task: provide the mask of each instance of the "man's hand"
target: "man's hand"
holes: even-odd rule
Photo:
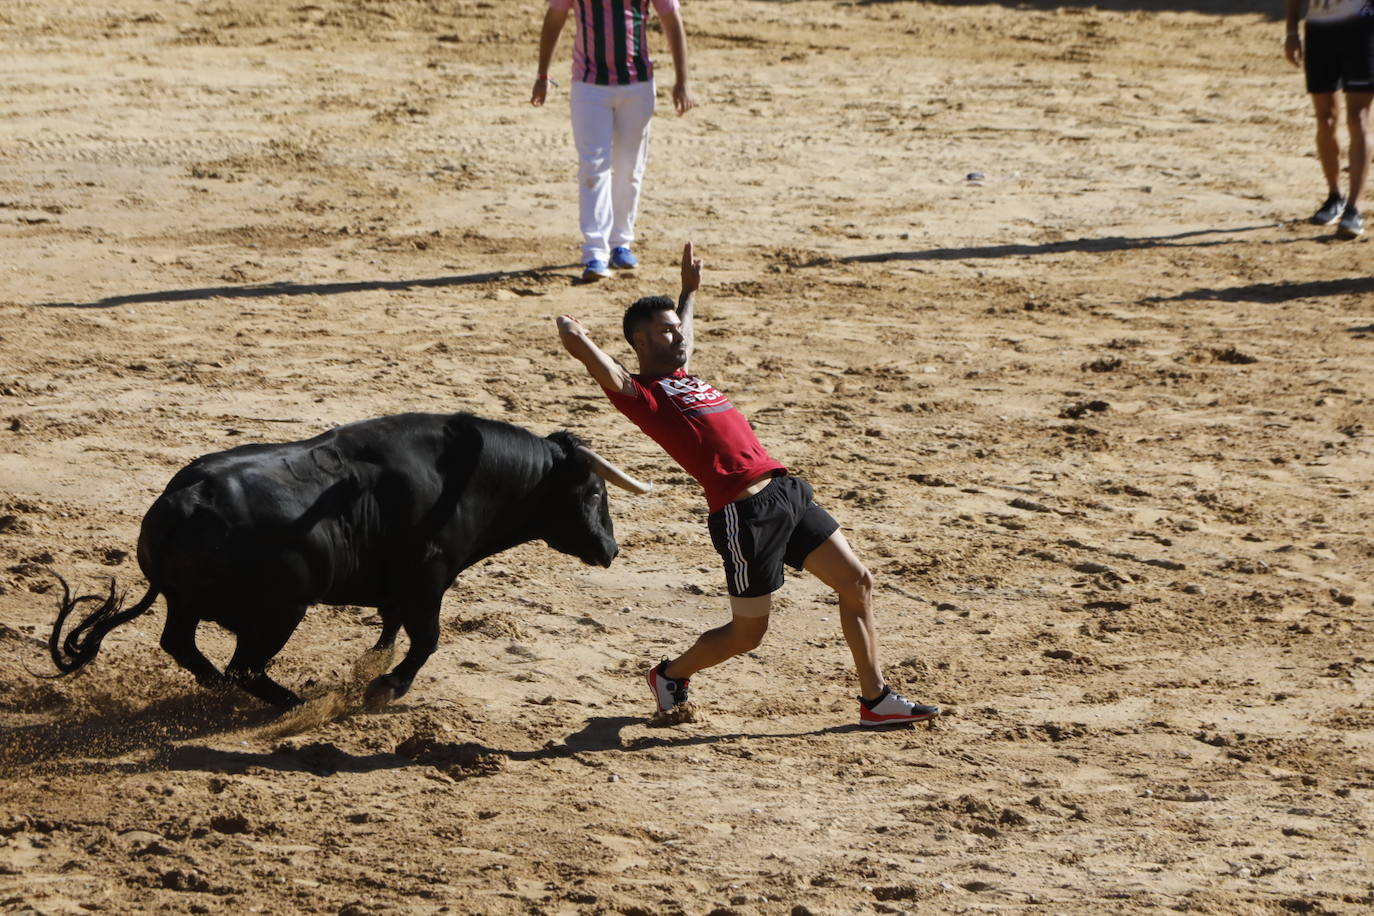
[[[678,116],[684,115],[696,105],[688,84],[689,70],[686,35],[682,20],[677,9],[660,13],[660,22],[673,59],[675,81],[672,91],[673,105]]]
[[[560,337],[573,337],[585,335],[586,329],[579,320],[572,316],[564,314],[560,316],[555,320]]]
[[[694,306],[695,294],[701,283],[702,260],[695,257],[694,245],[689,241],[684,246],[681,264],[681,290],[676,311],[681,322],[680,331],[685,342],[686,354],[682,367],[687,370],[694,348]]]
[[[1290,31],[1286,37],[1284,45],[1284,54],[1289,63],[1295,66],[1301,66],[1302,62],[1303,54],[1302,44],[1298,33]]]
[[[692,93],[689,87],[684,83],[676,83],[672,91],[672,96],[676,113],[679,116],[685,115],[690,110],[695,107],[695,101]]]
[[[637,391],[630,373],[616,360],[600,349],[590,338],[584,325],[575,317],[565,314],[556,318],[556,326],[565,349],[585,366],[589,373],[603,389],[633,396]]]
[[[546,102],[547,91],[549,80],[545,79],[536,79],[533,85],[531,100],[531,104],[536,107],[541,107]]]
[[[695,259],[693,243],[689,241],[684,246],[681,264],[681,290],[682,294],[693,293],[699,289],[703,263],[701,259]]]

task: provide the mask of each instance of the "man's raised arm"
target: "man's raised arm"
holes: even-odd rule
[[[694,346],[694,306],[695,294],[700,285],[703,261],[695,257],[693,244],[689,240],[684,247],[681,264],[681,288],[676,311],[681,323],[681,329],[686,349],[685,368],[689,365]]]
[[[575,318],[569,315],[563,315],[555,319],[560,339],[566,349],[585,366],[590,375],[606,390],[629,395],[636,392],[630,373],[625,367],[591,341],[584,326]]]

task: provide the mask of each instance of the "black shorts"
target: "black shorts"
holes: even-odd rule
[[[1348,92],[1374,92],[1374,16],[1359,16],[1331,23],[1311,22],[1305,24],[1304,60],[1308,93],[1330,93],[1341,90]]]
[[[839,524],[813,501],[813,490],[804,480],[791,476],[775,477],[762,491],[730,504],[709,516],[708,526],[714,545],[724,561],[728,593],[734,597],[759,597],[776,591],[784,582],[783,563],[800,570],[807,556],[838,530]]]

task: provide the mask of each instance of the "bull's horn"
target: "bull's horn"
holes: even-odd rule
[[[578,445],[578,450],[586,459],[594,473],[601,477],[608,483],[613,484],[632,493],[641,494],[649,492],[652,488],[651,484],[634,479],[587,447]]]

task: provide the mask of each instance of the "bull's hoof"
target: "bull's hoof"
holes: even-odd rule
[[[211,692],[226,692],[234,689],[238,686],[233,680],[216,671],[213,675],[196,675],[197,683],[201,688]]]
[[[263,672],[250,672],[231,669],[225,671],[224,676],[226,680],[248,694],[273,707],[280,713],[289,711],[299,706],[304,702],[298,694],[276,682]]]
[[[363,703],[366,712],[376,713],[381,711],[401,694],[387,676],[383,676],[371,681],[364,694]]]
[[[300,696],[289,690],[283,690],[282,694],[268,701],[273,706],[281,713],[289,712],[303,705],[305,701]]]

